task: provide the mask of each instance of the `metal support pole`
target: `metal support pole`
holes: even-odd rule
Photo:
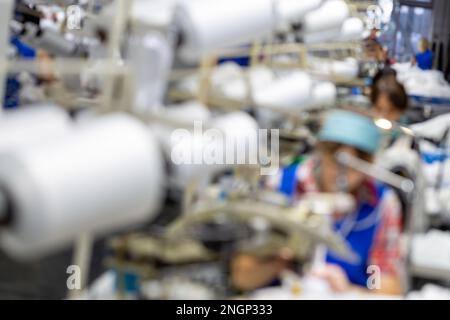
[[[409,179],[404,178],[389,171],[353,156],[348,153],[344,152],[340,152],[336,157],[337,161],[342,165],[346,166],[362,173],[368,176],[378,180],[386,184],[396,188],[408,194],[414,191],[414,183]]]

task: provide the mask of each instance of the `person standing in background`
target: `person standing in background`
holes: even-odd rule
[[[412,63],[413,65],[417,65],[420,69],[425,70],[431,70],[433,66],[433,54],[429,47],[430,47],[429,42],[427,39],[423,38],[419,41],[419,52],[413,59]]]

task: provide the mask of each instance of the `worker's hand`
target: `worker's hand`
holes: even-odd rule
[[[282,271],[286,269],[289,263],[291,256],[288,250],[282,250],[278,256],[272,258],[262,259],[248,255],[238,255],[233,258],[231,264],[231,278],[233,286],[237,289],[244,291],[251,291],[262,287],[269,284],[279,276]]]
[[[328,282],[332,290],[336,292],[346,292],[351,290],[352,286],[344,270],[340,266],[331,264],[326,265],[313,270],[312,274]]]

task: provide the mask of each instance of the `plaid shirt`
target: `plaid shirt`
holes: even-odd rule
[[[357,200],[359,204],[368,202],[376,207],[381,215],[381,220],[374,239],[369,258],[368,265],[375,265],[379,267],[383,273],[398,276],[401,266],[400,243],[401,231],[402,227],[401,206],[399,201],[393,190],[388,189],[379,200],[378,198],[374,181],[367,179],[360,189]],[[314,172],[316,164],[313,158],[304,163],[296,173],[296,195],[297,199],[301,199],[302,194],[319,191],[317,181]],[[281,177],[272,177],[268,182],[270,188],[279,185]],[[337,221],[343,217],[340,213],[335,213],[334,218]]]

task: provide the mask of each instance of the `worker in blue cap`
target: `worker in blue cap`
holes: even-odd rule
[[[347,111],[333,111],[328,115],[318,136],[319,141],[316,154],[300,164],[294,164],[284,169],[281,176],[268,182],[269,188],[277,188],[295,202],[300,200],[306,193],[331,193],[346,192],[353,196],[357,205],[355,212],[348,213],[332,212],[334,230],[340,234],[359,257],[358,261],[350,263],[328,253],[324,264],[318,269],[313,270],[313,274],[327,281],[333,291],[344,292],[355,290],[367,293],[390,294],[396,295],[401,294],[399,237],[401,233],[401,206],[393,190],[369,178],[361,172],[348,168],[344,168],[337,162],[337,154],[346,153],[371,163],[380,145],[381,135],[373,120],[362,115]],[[265,286],[275,279],[282,268],[288,265],[280,263],[279,257],[271,262],[263,261],[247,256],[239,256],[233,262],[232,269],[235,275],[235,286],[241,289],[250,290]]]

